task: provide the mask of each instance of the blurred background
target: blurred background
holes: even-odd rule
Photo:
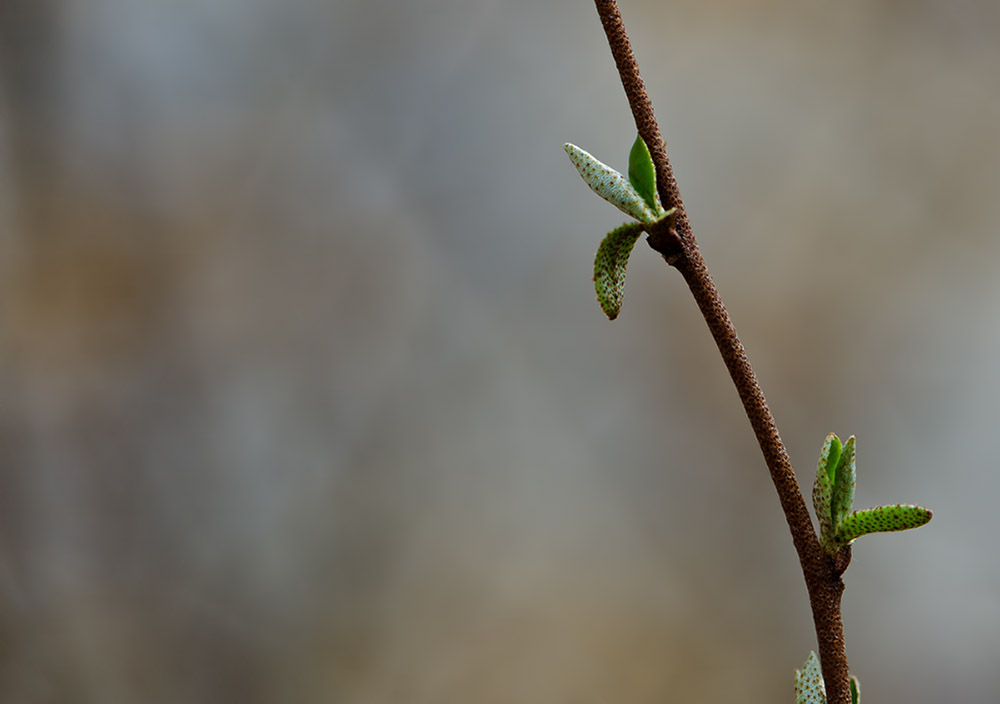
[[[737,396],[682,280],[641,242],[634,253],[622,317],[609,324],[595,303],[590,268],[601,236],[625,218],[586,189],[560,147],[569,140],[623,169],[635,130],[593,5],[566,1],[5,0],[0,9],[0,702],[654,703],[792,700],[792,676],[815,643],[805,589],[778,503]],[[1000,5],[994,2],[635,2],[622,6],[697,236],[762,382],[807,492],[825,434],[859,435],[859,506],[918,501],[935,509],[935,522],[920,531],[860,540],[843,602],[850,659],[868,700],[882,702],[992,701],[1000,684],[1000,562],[995,548],[1000,327]]]

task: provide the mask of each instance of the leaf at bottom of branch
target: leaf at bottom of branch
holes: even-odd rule
[[[636,242],[644,230],[644,226],[637,223],[627,223],[608,233],[600,245],[594,263],[594,281],[597,297],[602,309],[611,321],[619,315],[622,304],[627,262]]]

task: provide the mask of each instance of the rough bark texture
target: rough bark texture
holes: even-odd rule
[[[840,607],[844,586],[840,576],[843,570],[823,555],[792,466],[765,398],[727,311],[702,258],[688,220],[650,101],[615,0],[595,0],[639,133],[649,148],[656,171],[658,191],[664,208],[676,207],[679,211],[675,223],[664,222],[650,231],[648,243],[682,274],[704,317],[735,385],[762,452],[787,520],[809,594],[829,704],[850,704],[849,677]]]

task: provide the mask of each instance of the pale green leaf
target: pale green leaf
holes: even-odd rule
[[[657,214],[649,206],[625,177],[619,172],[595,158],[587,152],[567,142],[563,147],[583,179],[594,192],[643,224],[651,225],[659,219]]]
[[[814,651],[811,651],[802,670],[795,670],[795,697],[796,704],[826,704],[826,692],[819,659]]]

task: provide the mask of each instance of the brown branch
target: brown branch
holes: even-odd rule
[[[676,225],[666,222],[650,231],[648,243],[682,274],[704,317],[735,385],[764,457],[788,524],[806,583],[816,630],[820,657],[829,704],[850,704],[849,677],[840,607],[844,587],[838,566],[824,556],[788,456],[765,398],[727,311],[702,258],[681,200],[676,180],[666,154],[665,146],[615,0],[595,0],[639,133],[649,148],[656,171],[658,192],[665,208],[678,207]]]

